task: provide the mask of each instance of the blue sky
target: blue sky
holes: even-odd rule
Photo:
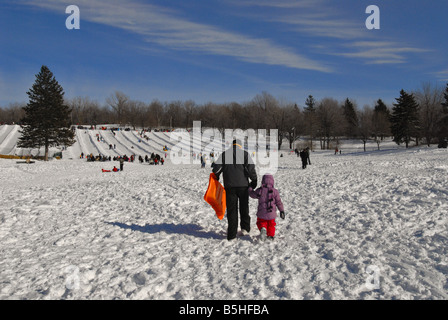
[[[26,91],[31,87],[42,65],[47,65],[65,90],[66,98],[86,96],[102,104],[115,90],[122,91],[133,99],[149,102],[155,99],[163,101],[182,100],[193,100],[198,103],[215,102],[246,102],[264,90],[280,99],[302,105],[310,93],[317,99],[331,97],[341,101],[348,97],[356,101],[359,108],[380,98],[391,104],[402,89],[411,91],[420,88],[423,82],[430,82],[444,87],[448,81],[448,29],[446,23],[447,1],[386,0],[219,0],[156,0],[152,1],[80,0],[61,1],[51,0],[0,0],[0,106],[6,106],[10,103],[27,101]],[[364,24],[368,16],[365,12],[368,5],[377,5],[380,10],[380,30],[368,30]],[[69,15],[64,12],[68,5],[77,5],[80,11],[80,30],[68,30],[64,24]]]

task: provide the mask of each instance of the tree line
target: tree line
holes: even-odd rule
[[[302,108],[296,103],[277,98],[265,91],[257,95],[248,102],[212,103],[196,104],[193,100],[163,102],[156,99],[148,103],[132,99],[123,92],[116,91],[107,98],[104,105],[87,97],[77,97],[63,101],[70,111],[69,117],[71,125],[89,125],[114,124],[136,128],[191,128],[194,121],[201,121],[201,126],[219,128],[223,133],[225,129],[277,129],[279,148],[286,137],[291,149],[295,148],[294,141],[300,137],[307,137],[311,148],[316,144],[322,149],[330,149],[339,144],[342,138],[359,139],[366,145],[367,141],[376,141],[379,150],[382,141],[387,137],[393,137],[396,143],[408,146],[412,143],[439,144],[446,142],[448,135],[448,83],[445,89],[426,83],[419,89],[409,93],[403,90],[392,106],[388,106],[379,98],[373,106],[366,105],[362,109],[357,106],[356,102],[348,98],[341,102],[329,97],[317,101],[312,95],[307,97]],[[22,124],[27,106],[14,103],[6,107],[0,109],[0,123]]]

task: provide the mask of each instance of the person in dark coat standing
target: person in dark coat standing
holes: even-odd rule
[[[308,160],[308,156],[306,150],[307,149],[303,149],[300,153],[300,155],[302,163],[302,169],[306,169],[307,164]]]
[[[308,163],[306,164],[311,165],[310,156],[310,148],[308,147],[304,150],[306,151],[307,159]]]
[[[120,171],[123,171],[124,163],[124,158],[122,157],[121,156],[119,160],[120,166]]]
[[[239,204],[240,224],[241,230],[243,234],[250,232],[249,199],[249,186],[256,189],[257,181],[257,174],[255,169],[255,165],[247,152],[243,150],[242,145],[240,140],[235,139],[231,148],[222,153],[213,166],[213,172],[219,181],[221,173],[223,176],[224,186],[226,193],[226,200],[228,227],[227,239],[230,241],[236,238],[238,225],[238,206]]]

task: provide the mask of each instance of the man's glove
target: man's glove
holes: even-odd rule
[[[280,217],[283,219],[285,219],[285,212],[283,211],[281,212],[280,213]]]
[[[250,187],[253,189],[255,189],[257,185],[257,180],[252,180],[250,184]]]

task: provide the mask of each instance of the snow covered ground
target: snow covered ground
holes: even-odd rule
[[[75,145],[72,158],[31,164],[17,164],[15,160],[0,159],[0,188],[1,196],[0,219],[0,299],[218,299],[289,300],[312,299],[448,299],[448,155],[446,149],[422,148],[398,149],[392,144],[381,146],[385,151],[375,152],[372,145],[367,153],[361,152],[362,145],[344,144],[342,156],[330,151],[316,151],[311,154],[312,165],[303,171],[298,157],[285,151],[275,177],[286,211],[286,220],[277,219],[277,238],[272,242],[259,242],[255,224],[256,200],[250,199],[252,229],[249,236],[243,236],[233,243],[226,240],[227,219],[219,221],[211,208],[203,199],[211,168],[201,169],[199,165],[175,165],[168,161],[162,166],[126,162],[122,173],[103,173],[100,169],[111,169],[118,162],[90,163],[77,157],[81,145]]]

